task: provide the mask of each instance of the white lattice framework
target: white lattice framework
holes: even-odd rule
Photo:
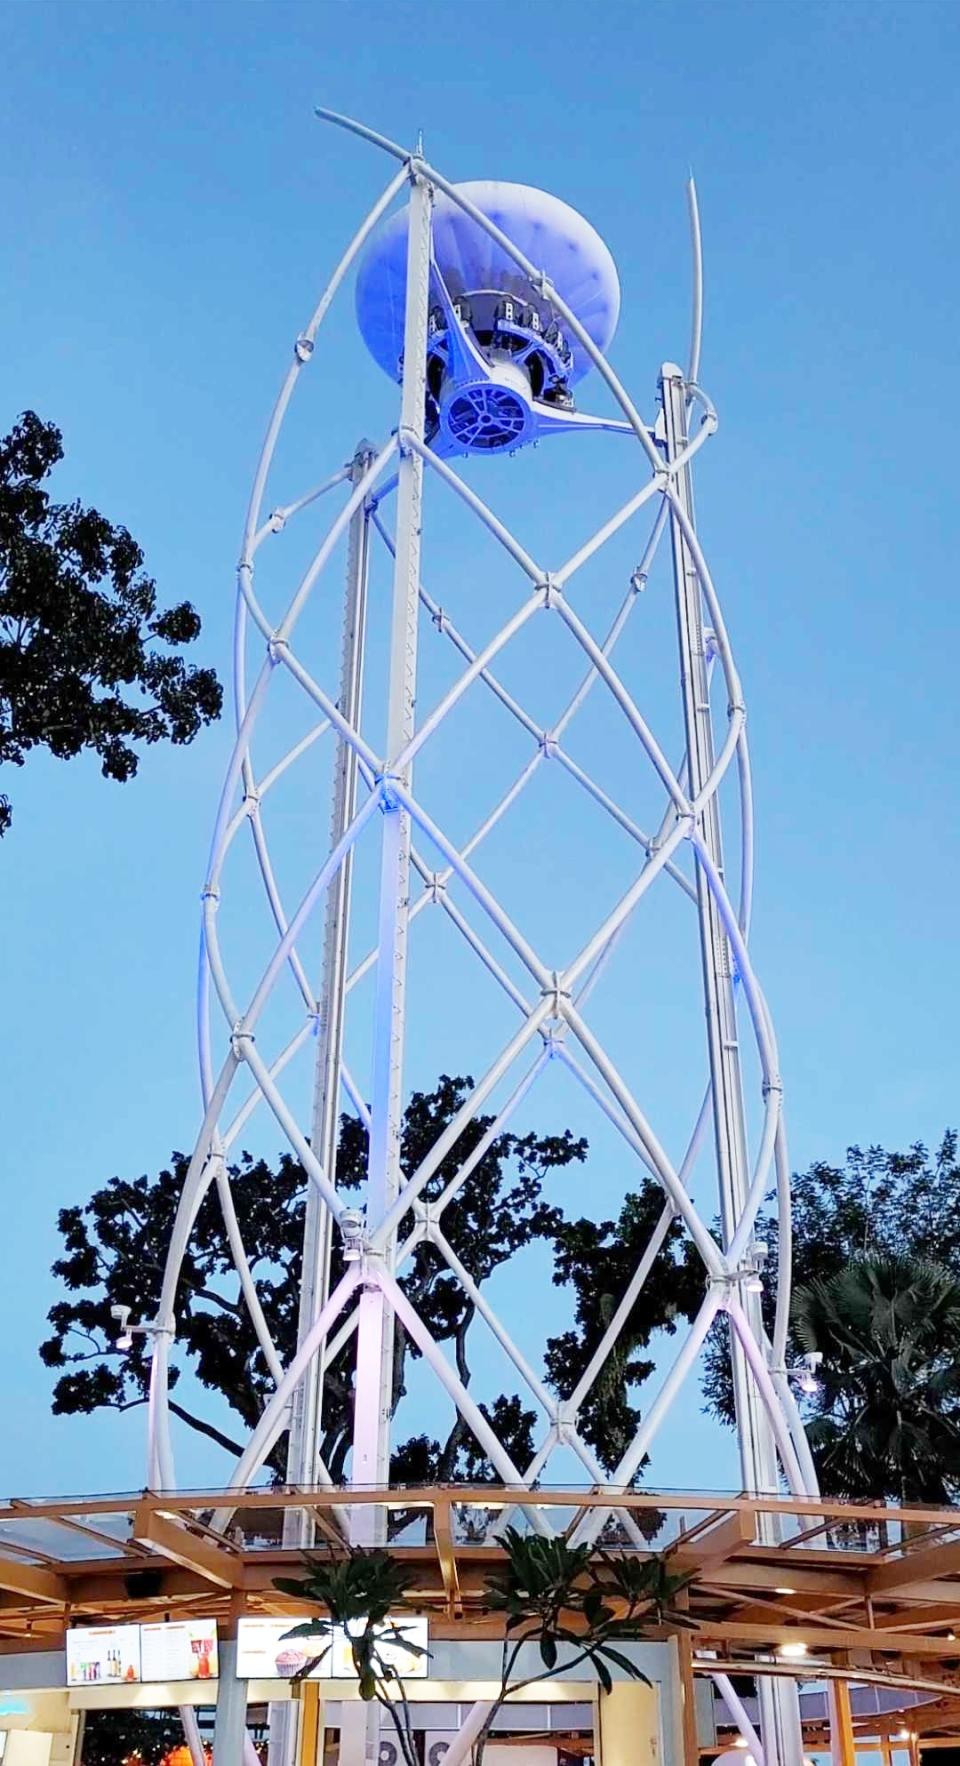
[[[155,1325],[148,1479],[157,1488],[175,1484],[166,1379],[180,1269],[203,1196],[217,1186],[240,1286],[275,1388],[231,1476],[235,1488],[254,1480],[283,1432],[291,1429],[290,1473],[297,1482],[331,1482],[316,1448],[323,1365],[356,1334],[358,1396],[351,1476],[359,1485],[388,1482],[390,1337],[398,1319],[503,1481],[521,1491],[543,1477],[558,1446],[575,1453],[590,1483],[624,1486],[634,1478],[721,1312],[729,1319],[745,1487],[815,1492],[816,1479],[785,1361],[790,1283],[789,1174],[776,1034],[750,954],[753,818],[744,697],[720,602],[693,520],[689,466],[718,427],[713,404],[698,384],[700,323],[699,231],[691,186],[695,268],[693,338],[687,370],[663,369],[660,418],[645,421],[612,367],[540,272],[425,159],[350,123],[401,163],[348,247],[294,349],[256,469],[239,564],[235,651],[236,738],[219,804],[204,895],[198,1031],[205,1112],[184,1184]],[[638,464],[638,486],[568,558],[535,558],[451,463],[424,442],[423,400],[432,193],[461,206],[553,304],[617,402]],[[550,1062],[560,1062],[664,1191],[661,1217],[630,1284],[570,1399],[557,1400],[444,1236],[444,1211],[492,1139],[509,1126]],[[403,193],[411,198],[405,348],[399,429],[379,448],[365,446],[316,488],[267,512],[267,486],[285,416],[332,300],[376,225]],[[687,1146],[674,1157],[591,1024],[590,993],[654,888],[681,890],[702,945],[710,1080]],[[560,768],[635,845],[633,881],[571,952],[537,949],[482,877],[484,841],[521,812],[530,783],[544,766]],[[445,914],[476,958],[478,985],[503,989],[517,1024],[417,1171],[404,1177],[399,1166],[408,934],[426,911]],[[704,1262],[705,1295],[620,1463],[608,1479],[579,1426],[580,1415],[674,1222],[682,1222]],[[300,1347],[285,1367],[270,1337],[233,1209],[228,1163],[254,1110],[269,1111],[311,1182]],[[517,1466],[397,1281],[419,1242],[430,1241],[506,1355],[543,1418],[533,1463]],[[417,793],[413,763],[428,743],[439,743],[465,694],[491,694],[530,740],[530,759],[465,842],[455,839]],[[477,643],[454,623],[421,581],[422,494],[426,478],[459,502],[496,542],[517,584],[516,610],[492,637]],[[672,541],[688,751],[672,765],[617,664],[618,649],[663,538]],[[333,841],[296,906],[284,900],[270,857],[270,792],[324,741],[337,744]],[[609,694],[637,756],[663,786],[663,817],[649,829],[569,752],[569,730],[591,694]],[[273,950],[255,986],[238,998],[217,924],[228,859],[240,840],[251,840],[276,933]],[[500,679],[497,666],[530,621],[559,620],[582,655],[582,680],[547,728]],[[394,559],[386,746],[371,745],[359,707],[369,550],[383,545]],[[262,547],[323,496],[340,504],[279,619],[258,598],[255,571]],[[625,526],[652,516],[640,564],[607,631],[597,634],[573,601],[578,574]],[[298,623],[311,598],[342,606],[327,566],[349,541],[346,635],[339,682],[320,681],[297,648]],[[359,1226],[335,1184],[336,1122],[345,1097],[370,1130],[367,1220]],[[284,674],[312,708],[312,726],[269,771],[257,772],[253,739]],[[376,946],[347,973],[351,861],[373,845],[379,849],[379,934]],[[772,1182],[778,1194],[780,1227],[776,1325],[769,1341],[760,1318],[754,1234],[758,1211]],[[343,1060],[344,1018],[360,980],[372,973],[372,1087],[369,1100]],[[434,1173],[506,1080],[510,1088],[483,1140],[430,1205],[422,1199]],[[418,647],[449,644],[462,665],[453,683],[428,710],[415,701]],[[712,1124],[717,1150],[722,1243],[690,1196],[688,1180]],[[740,808],[738,894],[732,901],[721,869],[719,793],[724,779],[737,782]],[[302,1122],[284,1094],[286,1069],[318,1039],[313,1119]],[[749,1156],[738,1061],[744,1034],[756,1047],[762,1091]],[[287,1041],[264,1050],[257,1029],[282,988],[294,1010]],[[340,1228],[351,1242],[351,1259],[333,1292],[323,1290],[330,1231]],[[302,942],[325,915],[325,975],[318,995]],[[763,1738],[768,1760],[792,1751],[771,1717]],[[717,714],[712,675],[722,678],[726,706]],[[528,1523],[545,1531],[547,1519],[531,1504]],[[411,1214],[415,1225],[401,1244],[397,1228]]]

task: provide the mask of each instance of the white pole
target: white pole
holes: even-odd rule
[[[703,978],[722,1230],[725,1250],[734,1240],[750,1193],[750,1183],[731,946],[704,864],[697,862],[697,879]],[[687,755],[688,798],[696,802],[714,769],[715,760],[701,576],[688,537],[695,523],[690,465],[682,465],[673,477],[672,488],[676,504],[670,516]],[[750,1492],[775,1492],[778,1486],[776,1449],[771,1425],[737,1331],[729,1331],[743,1487]],[[762,1739],[766,1766],[802,1766],[803,1749],[797,1692],[792,1683],[759,1676]],[[686,447],[687,386],[679,367],[667,363],[660,372],[667,461],[673,463]],[[723,858],[718,793],[709,793],[697,817],[697,831],[711,865],[723,877]],[[743,1278],[733,1281],[731,1290],[756,1344],[764,1341],[760,1297]]]
[[[413,737],[422,515],[423,461],[417,449],[404,442],[399,467],[397,515],[382,832],[378,954],[373,1034],[374,1042],[368,1169],[367,1232],[374,1235],[393,1205],[399,1189],[411,831],[410,814],[390,790],[391,766]],[[356,1486],[381,1487],[388,1483],[395,1327],[392,1310],[380,1286],[372,1284],[361,1295],[358,1325],[354,1425],[351,1478]],[[424,431],[432,189],[412,171],[407,263],[401,431],[422,444]],[[372,1544],[382,1537],[386,1513],[376,1505],[361,1505],[353,1515],[354,1542]],[[396,1251],[395,1230],[379,1248],[387,1271],[392,1270]],[[395,782],[410,787],[409,766]]]
[[[353,853],[349,851],[329,888],[326,904],[322,982],[319,997],[311,1144],[332,1184],[335,1180]],[[338,706],[344,718],[359,730],[360,722],[369,561],[369,511],[362,505],[350,519]],[[319,1480],[323,1389],[328,1353],[324,1339],[294,1395],[287,1453],[287,1483],[310,1486]],[[297,1340],[298,1349],[309,1336],[329,1296],[333,1218],[316,1185],[309,1184],[305,1204],[302,1275]],[[338,846],[355,815],[357,796],[357,755],[341,736],[336,753],[329,848]],[[270,1756],[275,1766],[293,1766],[298,1741],[297,1706],[290,1701],[272,1701],[269,1707]],[[314,1543],[315,1523],[311,1509],[289,1507],[284,1512],[283,1542],[286,1547],[309,1547]],[[354,486],[362,480],[374,459],[374,449],[362,441],[347,473]]]
[[[353,853],[349,852],[327,893],[322,984],[318,1004],[318,1040],[313,1101],[311,1143],[329,1180],[334,1183],[339,1117],[344,1005]],[[345,718],[358,729],[360,723],[369,557],[369,513],[361,506],[350,523],[338,705]],[[310,1185],[305,1202],[303,1270],[298,1327],[298,1347],[306,1340],[329,1294],[332,1217],[315,1185]],[[312,1485],[317,1481],[326,1344],[322,1344],[294,1399],[286,1474],[290,1483]],[[355,815],[357,792],[357,756],[342,738],[337,747],[329,846],[337,847]],[[287,1510],[283,1543],[304,1546],[313,1543],[314,1524],[306,1511]],[[349,472],[354,485],[365,476],[374,454],[365,441],[359,445]]]

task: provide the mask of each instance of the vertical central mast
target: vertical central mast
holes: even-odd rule
[[[422,511],[423,461],[406,442],[407,435],[424,440],[432,189],[414,169],[409,213],[398,493],[382,831],[367,1213],[367,1236],[379,1228],[399,1191],[411,832],[409,816],[390,793],[391,780],[409,787],[410,767],[392,771],[414,731]],[[368,1284],[361,1294],[357,1343],[354,1435],[351,1480],[358,1487],[381,1487],[388,1483],[393,1396],[394,1318],[380,1287]],[[351,1529],[356,1543],[376,1544],[385,1511],[357,1505]],[[392,1273],[395,1256],[395,1234],[379,1253]]]

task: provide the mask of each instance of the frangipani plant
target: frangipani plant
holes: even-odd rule
[[[274,1587],[300,1601],[324,1607],[326,1612],[292,1628],[285,1636],[291,1639],[318,1640],[323,1645],[295,1677],[299,1682],[308,1677],[331,1650],[335,1632],[340,1631],[348,1641],[361,1699],[382,1704],[396,1732],[405,1766],[419,1766],[406,1689],[392,1652],[399,1649],[416,1658],[428,1654],[407,1635],[404,1627],[390,1617],[405,1603],[412,1576],[384,1550],[348,1547],[344,1556],[334,1560],[306,1558],[307,1574],[301,1578],[276,1578]]]

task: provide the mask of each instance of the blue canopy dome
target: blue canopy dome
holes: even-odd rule
[[[539,189],[509,182],[471,181],[456,187],[546,275],[600,350],[606,350],[615,332],[620,306],[620,286],[612,255],[594,228],[570,205]],[[360,330],[373,357],[392,378],[396,378],[403,345],[408,209],[392,217],[373,239],[362,260],[356,287],[356,310]],[[443,193],[438,192],[433,211],[433,246],[437,265],[452,298],[490,290],[529,299],[530,287],[517,265],[487,233]],[[578,341],[571,337],[569,384],[583,378],[592,364]]]

